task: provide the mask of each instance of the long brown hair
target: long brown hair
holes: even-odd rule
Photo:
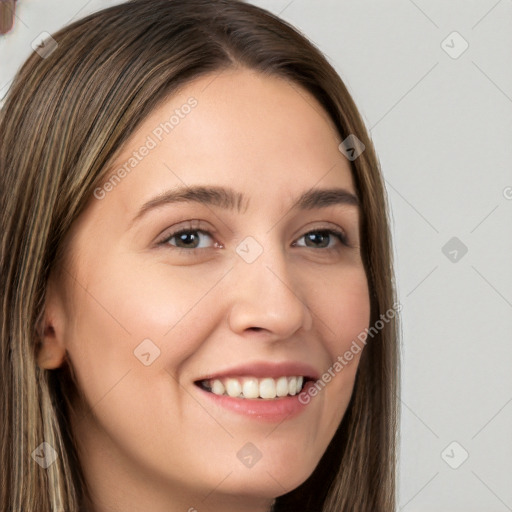
[[[55,33],[50,54],[33,53],[20,69],[7,96],[0,118],[0,230],[1,328],[0,351],[0,506],[3,511],[46,512],[78,512],[87,492],[70,429],[66,401],[70,384],[63,369],[41,370],[35,358],[48,278],[63,250],[63,240],[128,137],[155,106],[192,79],[229,68],[243,67],[282,77],[312,93],[335,123],[342,141],[352,133],[365,144],[365,151],[350,164],[361,206],[361,251],[370,289],[372,325],[396,303],[387,199],[377,157],[360,115],[344,83],[319,50],[290,25],[269,12],[238,0],[135,0],[97,12]],[[399,367],[397,318],[393,315],[369,341],[362,354],[351,401],[340,426],[315,471],[301,486],[276,500],[273,511],[328,512],[392,512],[395,508],[395,483],[398,418],[397,398]],[[43,440],[53,445],[59,456],[46,471],[33,461],[31,453]]]

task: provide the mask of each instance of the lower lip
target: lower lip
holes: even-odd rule
[[[224,395],[217,395],[198,387],[200,391],[216,404],[224,408],[253,419],[269,422],[280,422],[294,418],[304,411],[307,405],[300,402],[299,397],[301,393],[307,392],[308,388],[315,384],[309,380],[299,394],[296,395],[273,399],[253,399],[235,398]]]

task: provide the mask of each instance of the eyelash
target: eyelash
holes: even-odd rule
[[[309,234],[314,233],[319,233],[333,235],[339,240],[344,247],[352,247],[349,243],[346,235],[343,231],[332,228],[317,228],[304,233],[299,239],[304,237]],[[164,239],[157,243],[158,246],[168,246],[170,240],[183,234],[198,233],[206,234],[213,239],[212,235],[209,231],[192,227],[187,227],[171,233],[164,238]],[[197,251],[205,250],[205,248],[184,248],[175,246],[171,246],[173,249],[183,253],[193,254],[197,255]],[[330,251],[339,251],[339,248],[333,247],[327,247],[323,248],[318,248]],[[306,247],[304,248],[315,249],[314,247]]]

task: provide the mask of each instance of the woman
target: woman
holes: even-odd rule
[[[0,154],[1,176],[2,375],[1,510],[46,511],[317,511],[394,511],[398,365],[396,309],[385,191],[373,147],[356,108],[341,79],[317,49],[288,24],[260,8],[233,0],[136,0],[97,12],[55,33],[47,51],[33,54],[18,73],[2,110]]]

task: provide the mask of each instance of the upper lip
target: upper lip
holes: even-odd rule
[[[265,377],[276,378],[284,376],[302,376],[314,380],[318,380],[318,373],[311,365],[300,362],[287,361],[279,363],[259,362],[247,363],[239,366],[227,368],[223,370],[205,375],[196,380],[199,381],[224,378],[225,377],[250,377],[263,378]]]

